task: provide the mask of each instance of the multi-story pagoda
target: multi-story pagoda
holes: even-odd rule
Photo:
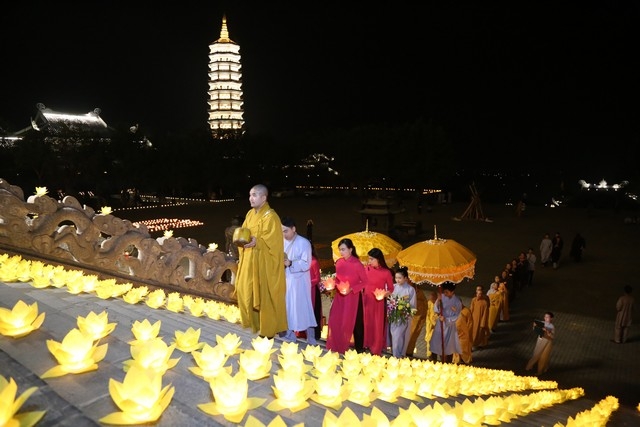
[[[209,61],[209,99],[208,122],[214,139],[238,139],[244,132],[243,107],[243,98],[241,78],[240,46],[229,38],[226,20],[226,16],[223,16],[220,37],[210,45]]]

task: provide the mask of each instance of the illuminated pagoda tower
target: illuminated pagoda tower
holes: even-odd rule
[[[244,132],[243,107],[243,98],[241,78],[240,46],[229,38],[226,20],[226,16],[223,16],[220,37],[210,45],[208,90],[209,100],[208,121],[212,135],[216,139],[238,139]]]

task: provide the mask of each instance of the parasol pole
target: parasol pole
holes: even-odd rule
[[[366,225],[365,232],[368,232],[368,221],[369,221],[367,217],[366,221]]]
[[[434,240],[437,240],[437,227],[434,223]]]
[[[444,332],[445,320],[443,310],[444,310],[443,306],[442,295],[442,283],[439,287],[440,299],[440,315],[442,316],[441,325],[441,329],[442,357],[442,363],[445,363],[446,356],[445,353],[445,345]]]

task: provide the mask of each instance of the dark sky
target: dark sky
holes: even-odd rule
[[[166,2],[150,1],[81,2],[59,1],[10,2],[0,14],[2,65],[0,122],[13,131],[28,125],[39,101],[57,111],[84,113],[99,107],[107,124],[138,124],[151,133],[191,130],[206,123],[208,45],[219,37],[222,14],[227,14],[230,37],[241,46],[245,117],[248,131],[260,134],[299,133],[364,124],[414,122],[417,118],[434,119],[462,146],[483,144],[490,152],[504,150],[548,150],[550,159],[559,145],[574,150],[588,142],[625,145],[638,142],[639,91],[638,42],[640,38],[638,4],[630,1],[582,2],[570,6],[560,2],[448,2],[432,2],[416,7],[404,2],[199,1]]]

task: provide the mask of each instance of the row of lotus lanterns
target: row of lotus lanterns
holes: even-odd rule
[[[273,411],[288,409],[294,412],[306,409],[309,399],[338,412],[346,399],[368,408],[376,398],[394,403],[400,396],[422,404],[422,398],[447,397],[460,394],[475,396],[511,391],[542,390],[528,395],[513,394],[503,397],[478,398],[473,402],[468,400],[453,406],[436,404],[420,409],[413,404],[408,410],[402,410],[395,420],[387,420],[385,415],[375,408],[364,420],[371,418],[393,425],[405,425],[411,418],[413,423],[422,424],[426,419],[428,425],[471,425],[496,424],[556,404],[583,396],[583,389],[558,390],[555,381],[539,381],[536,377],[519,377],[509,371],[499,371],[462,365],[441,364],[429,361],[390,358],[347,351],[341,359],[339,354],[323,350],[318,346],[308,346],[300,353],[297,343],[283,343],[277,357],[280,367],[273,376],[275,399],[266,407]],[[159,337],[160,321],[152,324],[146,319],[132,325],[131,358],[122,365],[125,375],[123,383],[111,378],[109,385],[110,395],[121,411],[106,416],[99,421],[111,424],[135,424],[156,421],[169,404],[175,390],[170,386],[162,387],[162,375],[180,361],[171,357],[175,349],[191,354],[196,364],[188,370],[209,383],[213,394],[213,401],[198,404],[198,408],[213,416],[221,415],[231,422],[239,423],[249,410],[263,404],[267,399],[248,396],[248,380],[259,381],[270,376],[272,368],[273,339],[259,338],[252,340],[252,349],[242,349],[238,335],[217,336],[215,346],[200,341],[200,330],[175,331],[173,343],[168,345]],[[86,317],[78,316],[76,326],[59,342],[48,340],[46,346],[59,363],[41,375],[43,379],[98,370],[98,364],[107,354],[107,344],[99,345],[99,341],[114,330],[116,323],[109,323],[106,312],[98,314],[91,312]],[[0,308],[0,333],[17,338],[25,336],[42,325],[46,313],[38,313],[37,302],[30,305],[19,300],[12,309]],[[160,308],[165,299],[163,294],[129,286],[117,288],[117,284],[109,282],[106,286],[113,289],[103,295],[120,296],[129,303],[139,303],[146,297],[147,306]],[[0,279],[12,276],[6,270],[21,271],[20,263],[33,263],[3,254],[0,258]],[[339,418],[327,410],[326,425],[353,425],[350,412],[345,410]],[[617,409],[617,399],[611,398],[600,402],[593,412],[603,414]],[[578,415],[566,425],[593,425],[593,416]],[[189,308],[209,303],[185,295],[182,299]],[[230,357],[237,357],[238,371],[234,374],[226,363]],[[90,278],[96,292],[105,285]],[[11,382],[3,379],[0,383],[11,392]],[[589,419],[589,423],[580,424],[582,418]],[[200,315],[207,310],[196,310]],[[73,280],[81,280],[73,274]]]

